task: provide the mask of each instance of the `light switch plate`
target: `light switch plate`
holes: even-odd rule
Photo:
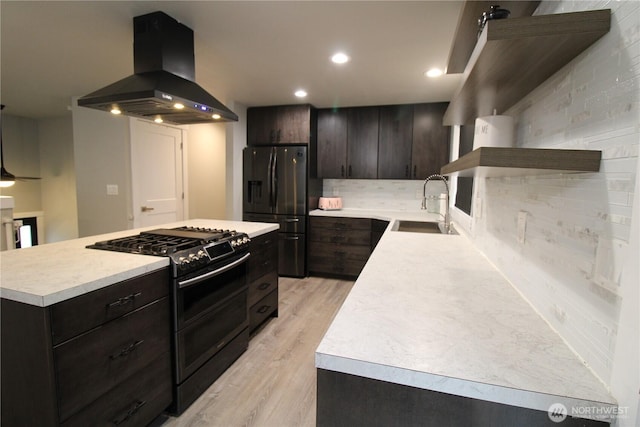
[[[117,196],[119,193],[118,185],[112,184],[107,184],[107,190],[106,188],[107,195]]]

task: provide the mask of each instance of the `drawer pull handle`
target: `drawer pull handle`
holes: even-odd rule
[[[119,358],[128,356],[133,351],[145,341],[143,340],[139,340],[132,343],[128,346],[122,349],[121,349],[119,353],[110,355],[109,358],[111,360],[115,360]]]
[[[258,288],[259,290],[263,290],[267,289],[270,285],[270,283],[266,282],[262,283],[258,286]]]
[[[263,306],[256,312],[259,314],[263,314],[267,312],[271,307],[272,306],[266,305],[264,306]]]
[[[141,296],[141,292],[136,293],[128,295],[129,296],[122,297],[115,301],[107,304],[107,308],[111,308],[128,304],[128,303],[133,302],[135,298]]]
[[[146,404],[146,401],[137,400],[132,406],[121,418],[117,418],[112,421],[113,424],[117,426],[125,422],[138,412],[138,410]]]

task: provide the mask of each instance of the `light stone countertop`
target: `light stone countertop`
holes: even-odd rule
[[[33,305],[45,307],[116,283],[169,265],[169,259],[165,257],[150,256],[91,249],[85,247],[99,241],[134,235],[141,231],[159,228],[172,228],[185,225],[199,227],[230,229],[242,231],[253,237],[278,229],[278,225],[274,224],[232,221],[195,219],[185,221],[70,240],[26,248],[0,252],[0,297]]]
[[[396,219],[417,220],[427,218],[420,212],[345,210],[315,212],[311,215],[375,218],[389,220],[390,224],[316,351],[316,367],[328,370],[467,397],[544,411],[555,403],[563,403],[571,414],[572,408],[596,407],[611,411],[617,404],[604,385],[506,279],[473,245],[464,235],[444,235],[393,231]]]

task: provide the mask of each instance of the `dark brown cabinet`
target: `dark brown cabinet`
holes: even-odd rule
[[[283,144],[306,144],[310,143],[312,132],[312,126],[315,120],[312,107],[308,104],[302,105],[291,105],[260,107],[252,107],[247,109],[247,142],[249,146]]]
[[[319,110],[317,118],[318,128],[318,177],[326,179],[424,179],[430,175],[439,172],[441,167],[449,162],[449,149],[450,127],[443,126],[442,122],[448,103],[428,103],[426,104],[410,104],[373,107],[352,107],[339,110],[329,109]]]
[[[162,269],[47,307],[36,307],[2,298],[2,425],[74,426],[109,425],[143,426],[149,423],[171,404],[172,388],[170,338],[169,269]]]
[[[275,231],[253,238],[250,244],[250,249],[251,256],[248,262],[247,271],[249,287],[248,298],[250,331],[254,331],[269,317],[277,317],[278,313],[278,264],[279,259],[278,244],[278,232]]]
[[[317,217],[310,217],[310,242],[309,269],[312,274],[354,277],[358,276],[371,254],[372,235],[371,220],[364,218]]]
[[[354,179],[366,179],[377,178],[378,156],[379,107],[359,107],[357,108],[349,108],[347,112],[348,116],[348,125],[347,132],[348,136],[347,157],[348,162],[347,171],[347,177]]]
[[[413,105],[395,105],[380,107],[379,120],[378,166],[377,179],[409,179],[411,176],[413,109]]]
[[[449,162],[450,130],[450,126],[442,126],[443,118],[449,103],[428,103],[414,105],[412,148],[411,159],[412,157],[411,179],[424,179],[433,174],[439,174],[441,167],[445,165]]]
[[[348,115],[346,109],[337,110],[331,109],[323,109],[318,111],[317,121],[318,121],[317,141],[318,153],[318,165],[317,172],[319,177],[327,179],[342,179],[347,177],[347,127]]]

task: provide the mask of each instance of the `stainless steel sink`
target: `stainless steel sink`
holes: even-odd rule
[[[446,234],[443,223],[429,222],[416,221],[398,220],[392,230],[393,231],[411,232],[422,233]],[[450,234],[457,234],[452,227]]]

